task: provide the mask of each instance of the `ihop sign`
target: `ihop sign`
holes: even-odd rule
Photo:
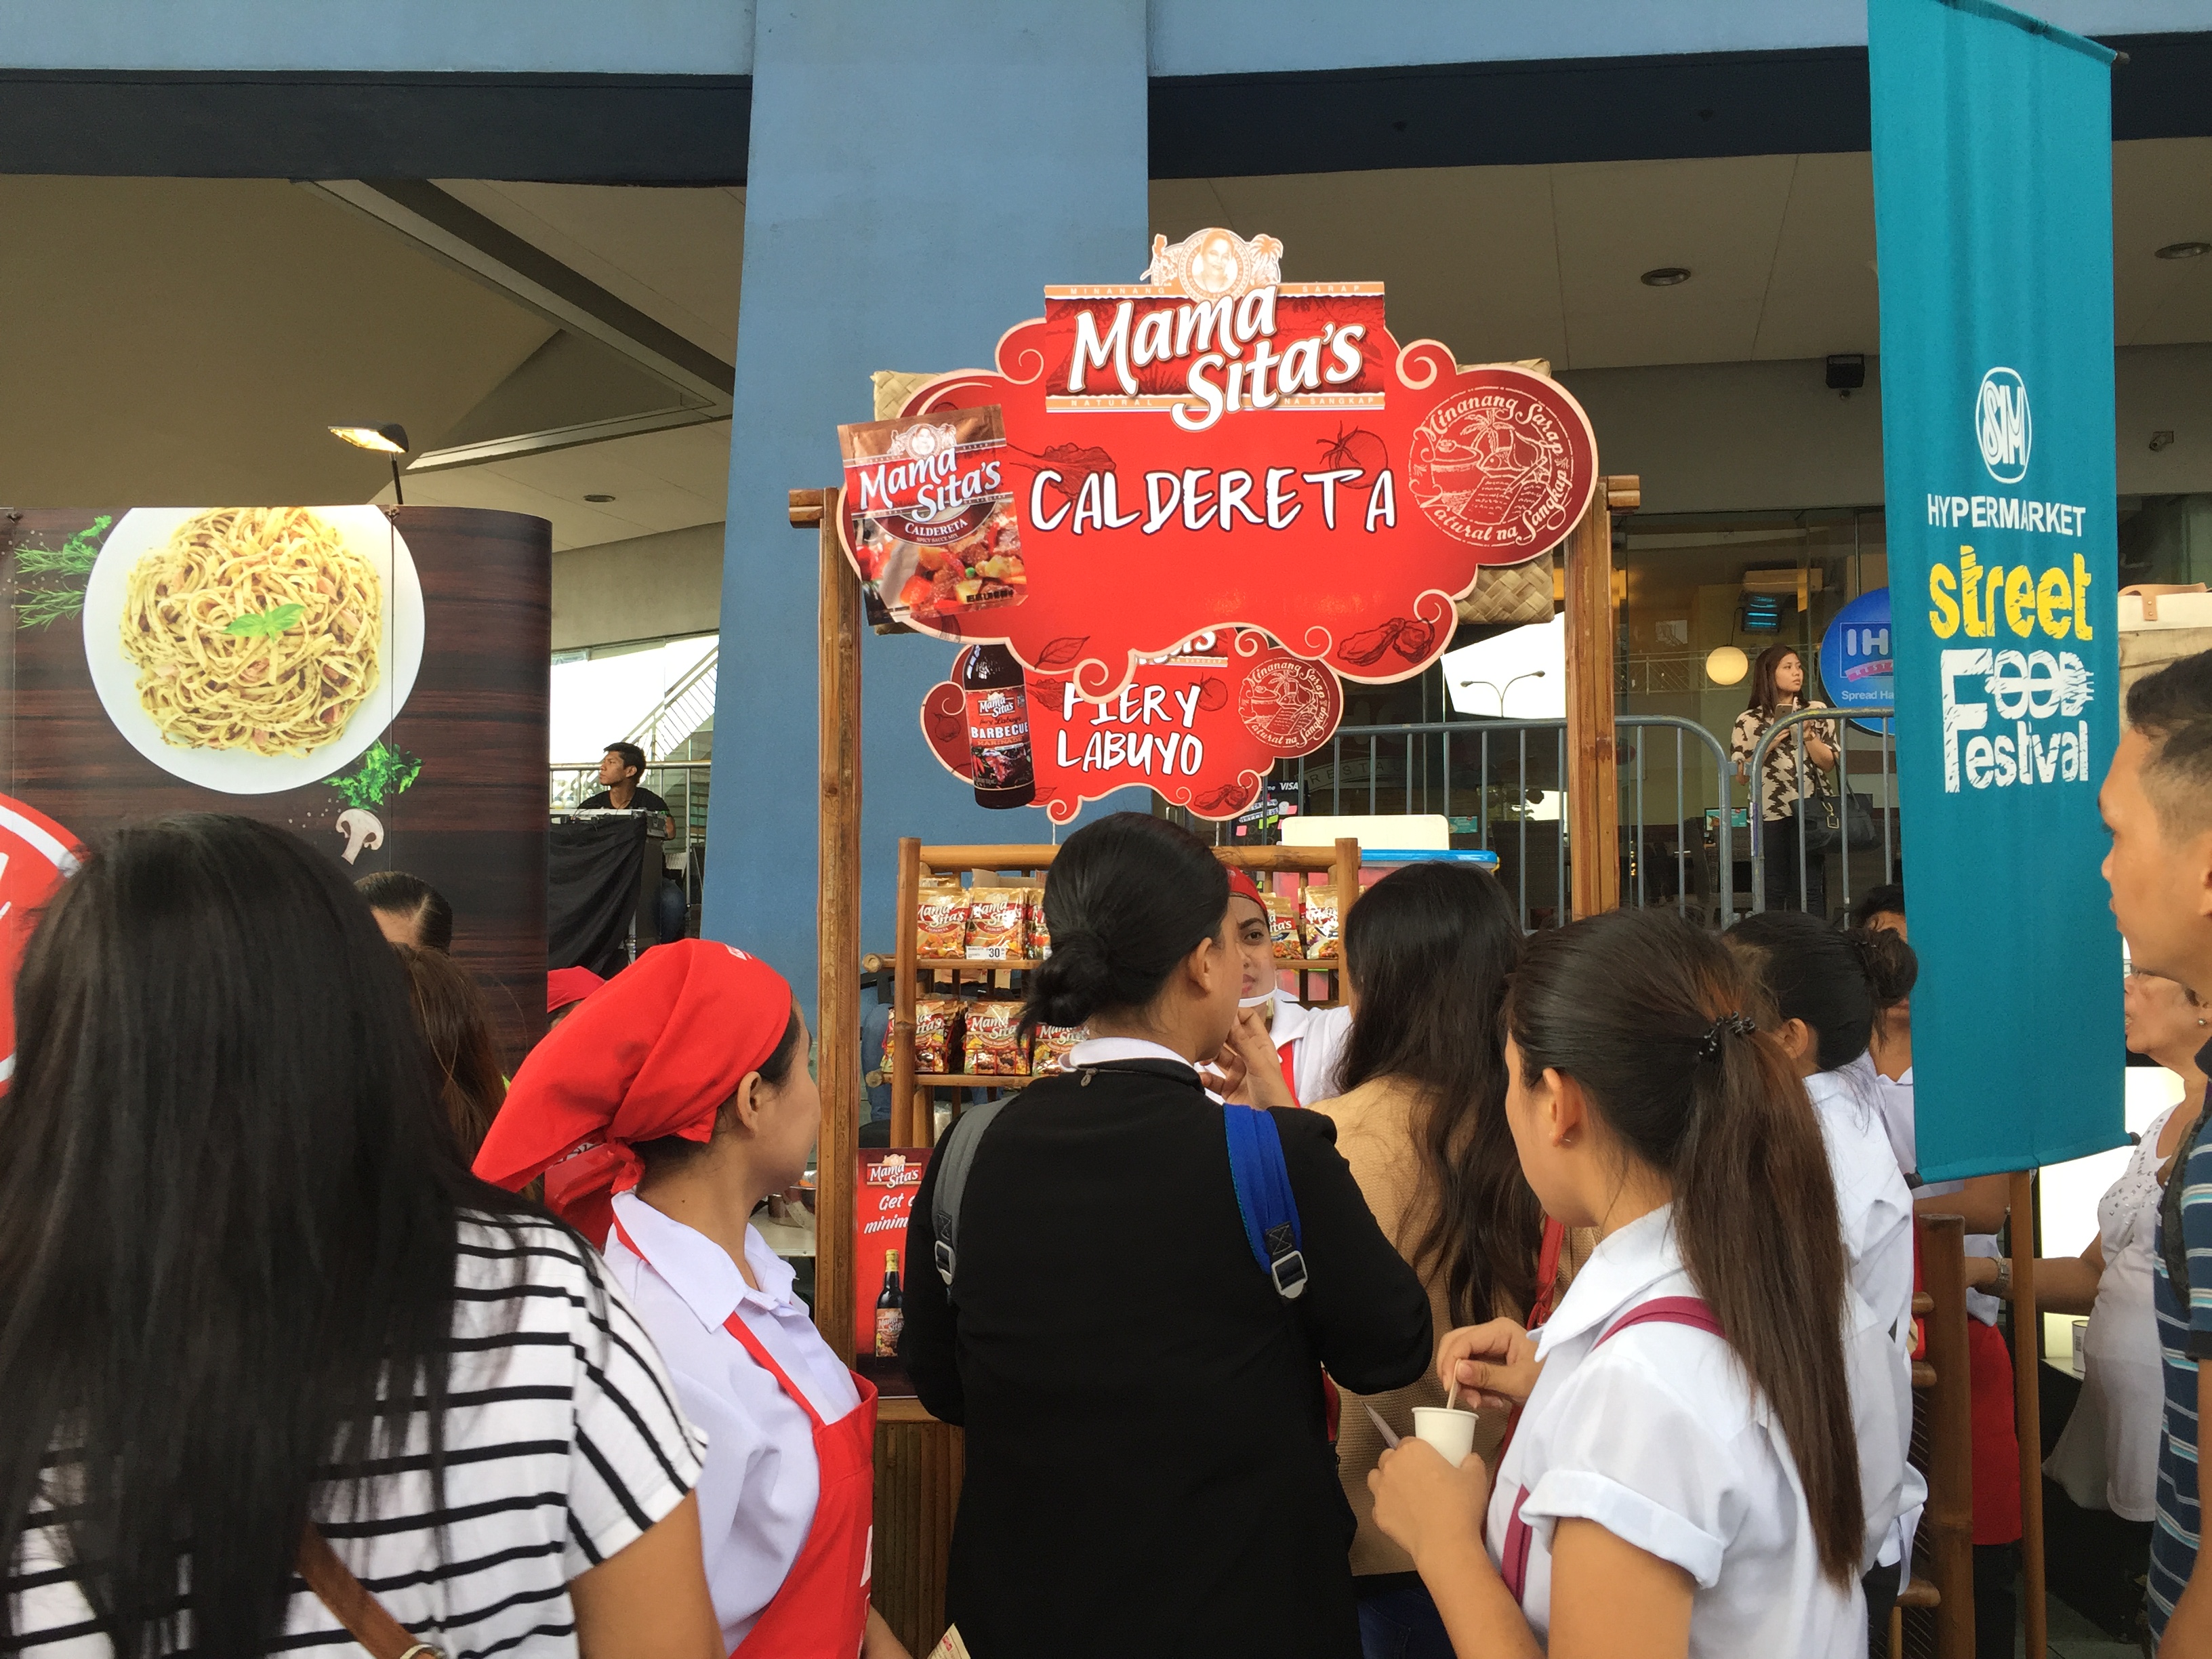
[[[1840,710],[1893,706],[1894,681],[1889,588],[1886,586],[1869,591],[1847,604],[1834,617],[1822,638],[1820,651],[1820,676],[1831,702]],[[1854,718],[1852,723],[1868,732],[1887,732],[1890,722],[1884,718]]]

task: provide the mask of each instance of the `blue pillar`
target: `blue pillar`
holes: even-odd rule
[[[788,526],[787,491],[838,482],[837,424],[872,418],[871,373],[987,367],[1006,328],[1041,313],[1046,282],[1133,279],[1148,257],[1146,0],[760,0],[756,24],[753,100],[703,932],[765,956],[811,1006],[816,970],[817,718],[815,536]],[[903,834],[938,842],[1045,839],[1050,832],[1041,811],[984,812],[926,751],[917,715],[922,693],[948,672],[954,647],[919,635],[869,636],[864,648],[863,937],[868,949],[892,949],[896,842]]]

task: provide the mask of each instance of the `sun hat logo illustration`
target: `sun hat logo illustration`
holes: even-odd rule
[[[2027,393],[2021,376],[2011,368],[1996,367],[1986,371],[1978,392],[1974,416],[1977,440],[1984,465],[1992,477],[2001,483],[2018,483],[2027,472],[2034,434]]]

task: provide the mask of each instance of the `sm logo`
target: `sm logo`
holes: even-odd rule
[[[2020,483],[2027,470],[2033,442],[2033,422],[2027,394],[2021,375],[2010,368],[1989,368],[1983,378],[1976,399],[1974,422],[1978,447],[1989,473],[1999,483]]]

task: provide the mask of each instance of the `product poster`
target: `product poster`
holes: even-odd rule
[[[349,507],[0,510],[0,571],[9,605],[0,631],[0,852],[7,853],[4,963],[9,977],[40,901],[74,869],[78,853],[125,822],[189,811],[241,812],[289,829],[357,877],[386,868],[414,872],[445,895],[455,913],[454,954],[478,976],[511,1066],[544,1031],[546,711],[550,641],[550,526],[539,519],[465,508]]]
[[[1326,742],[1342,714],[1341,683],[1325,665],[1289,653],[1252,629],[1201,634],[1167,659],[1143,660],[1117,693],[1099,701],[1082,698],[1073,678],[1023,672],[1020,716],[1025,744],[1018,764],[1034,781],[1033,799],[1056,823],[1072,821],[1084,803],[1124,787],[1145,787],[1202,818],[1231,819],[1250,808],[1276,760],[1305,755]],[[972,659],[988,647],[969,647],[956,657],[953,678],[931,688],[921,710],[924,737],[947,770],[977,787],[978,800],[990,805],[994,773],[1005,771],[1002,720],[1015,714],[1017,699],[969,689]]]
[[[2118,733],[2110,50],[1988,1],[1872,0],[1869,19],[1882,358],[1882,417],[1899,779],[1912,937],[1923,969],[1913,996],[1919,1173],[1933,1180],[2048,1165],[2123,1144],[2120,951],[2099,868],[2106,846],[2096,801]]]
[[[897,1345],[903,1322],[903,1292],[911,1268],[905,1245],[912,1203],[931,1154],[927,1149],[864,1150],[860,1153],[855,1206],[855,1243],[854,1261],[855,1368],[886,1394],[913,1393],[897,1359]]]

